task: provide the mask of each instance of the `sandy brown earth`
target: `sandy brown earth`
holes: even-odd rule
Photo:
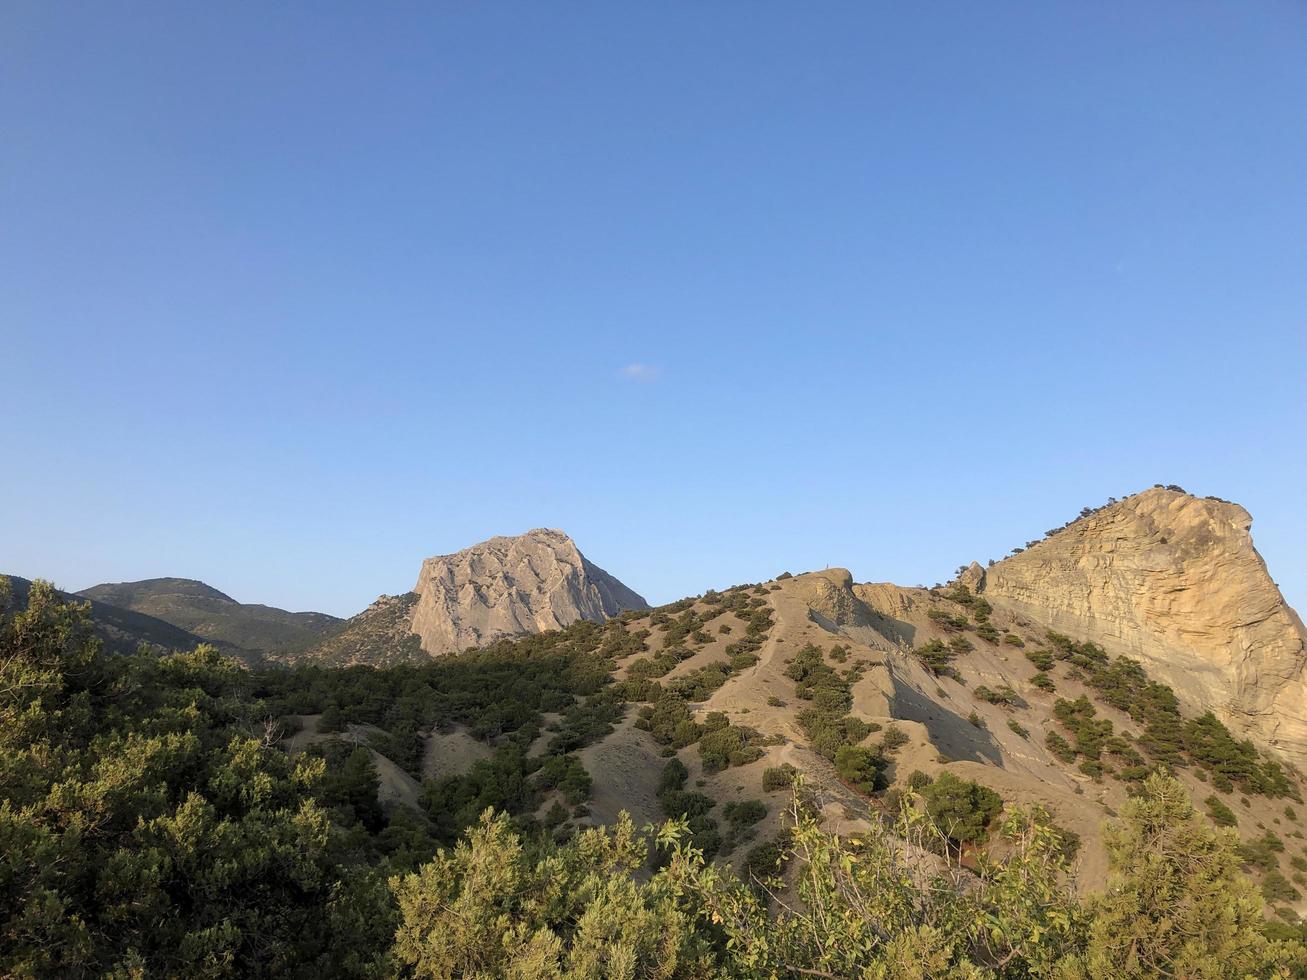
[[[421,783],[387,757],[368,747],[379,779],[378,799],[385,808],[399,804],[420,810]],[[374,726],[364,725],[349,725],[343,733],[322,733],[318,731],[318,722],[321,716],[316,714],[294,716],[300,725],[300,729],[284,740],[283,744],[288,754],[293,755],[299,753],[312,744],[334,738],[341,738],[367,747],[368,737],[381,731]]]
[[[1043,646],[1050,627],[1102,645],[1111,656],[1137,653],[1138,637],[1118,624],[1101,633],[1071,630],[1073,598],[1067,590],[1050,620],[1029,600],[1038,569],[1046,565],[1067,580],[1079,575],[1076,554],[1091,554],[1088,576],[1103,558],[1074,523],[1054,547],[1039,546],[1002,576],[972,565],[961,580],[981,589],[988,574],[1004,584],[995,596],[990,624],[1027,645],[987,641],[972,629],[964,633],[975,647],[952,661],[958,678],[934,676],[912,651],[916,646],[952,636],[930,614],[933,610],[958,615],[969,611],[940,591],[855,581],[845,569],[827,569],[767,583],[748,592],[771,608],[773,624],[754,664],[733,675],[692,710],[701,722],[711,712],[725,712],[732,724],[754,728],[766,741],[763,758],[747,765],[705,774],[696,745],[677,753],[689,772],[689,787],[717,800],[715,814],[723,830],[722,807],[732,801],[762,800],[769,815],[728,858],[738,864],[753,843],[771,838],[784,824],[788,792],[763,792],[764,769],[789,763],[801,772],[806,793],[814,797],[830,830],[853,834],[882,818],[881,803],[842,783],[832,765],[810,749],[796,716],[805,703],[796,698],[786,665],[806,644],[815,644],[835,670],[862,669],[852,688],[853,714],[880,727],[864,743],[877,746],[891,724],[907,738],[892,754],[891,779],[900,788],[917,769],[933,777],[946,770],[993,788],[1009,807],[1039,806],[1083,840],[1073,870],[1081,888],[1100,889],[1108,873],[1101,829],[1127,801],[1125,785],[1109,777],[1098,781],[1054,757],[1044,744],[1047,733],[1064,731],[1052,716],[1055,700],[1086,694],[1117,732],[1139,734],[1134,720],[1099,700],[1063,662],[1050,669],[1057,690],[1046,694],[1031,682],[1038,671],[1023,651]],[[637,709],[632,705],[612,733],[578,753],[594,782],[586,823],[613,823],[624,810],[641,826],[665,819],[655,794],[667,758],[649,734],[636,727]],[[1292,857],[1307,856],[1299,806],[1286,810],[1286,801],[1219,793],[1186,768],[1177,773],[1198,804],[1214,794],[1237,814],[1239,834],[1249,840],[1271,829],[1285,842],[1279,871],[1293,879]],[[1188,549],[1207,543],[1233,553],[1242,572],[1253,576],[1261,566],[1246,555],[1238,514],[1211,504],[1180,507]],[[427,778],[466,770],[493,749],[457,729],[428,736],[422,771]],[[707,623],[708,642],[688,641],[692,654],[661,679],[664,684],[729,657],[726,646],[743,635],[747,624],[731,611]],[[637,656],[654,656],[663,649],[664,631],[646,614],[626,620],[627,630],[648,632],[643,651],[623,656],[615,672],[620,681]],[[416,799],[416,781],[377,755],[389,801],[406,802]],[[1125,524],[1175,509],[1174,501],[1154,494],[1124,517]],[[976,694],[982,688],[1010,687],[1019,699],[1012,705],[993,705]],[[1103,545],[1126,575],[1142,561],[1132,549]],[[303,729],[286,742],[296,752],[317,738],[315,717],[305,716]],[[1176,600],[1149,610],[1165,609],[1171,637],[1187,607]],[[1095,513],[1086,528],[1120,529],[1114,515]],[[1204,707],[1192,689],[1177,690],[1191,715]],[[1207,511],[1232,519],[1209,533],[1202,524]],[[552,733],[545,729],[530,750],[542,753]],[[366,745],[369,731],[352,725],[349,735]],[[1221,610],[1240,608],[1236,599],[1224,594]],[[560,798],[550,793],[539,808],[542,815]],[[1120,590],[1103,609],[1120,612]],[[1166,555],[1165,575],[1174,576],[1177,565]],[[1282,660],[1292,643],[1274,648]],[[703,613],[709,606],[700,599],[692,607]],[[1247,666],[1240,684],[1257,673]],[[1207,624],[1209,643],[1217,628]]]
[[[608,737],[581,750],[578,757],[594,779],[589,809],[595,824],[613,824],[622,810],[630,813],[637,826],[660,822],[664,819],[656,798],[658,782],[667,760],[661,757],[659,747],[647,733],[633,727],[635,712],[630,710],[627,716]]]
[[[700,721],[711,711],[724,711],[735,725],[747,725],[776,740],[756,763],[705,775],[695,745],[678,753],[690,773],[690,785],[720,802],[760,798],[769,808],[768,820],[757,828],[756,840],[764,840],[782,826],[787,796],[762,792],[763,769],[785,763],[796,766],[822,807],[828,828],[845,834],[864,830],[877,813],[876,803],[841,783],[830,764],[809,750],[797,721],[793,682],[783,674],[788,660],[806,644],[814,643],[828,654],[837,643],[849,649],[839,670],[863,660],[864,674],[853,686],[854,713],[871,723],[893,724],[909,738],[893,755],[892,778],[901,785],[915,769],[933,776],[945,770],[994,788],[1009,806],[1042,806],[1060,826],[1077,833],[1083,841],[1072,872],[1083,889],[1101,889],[1108,873],[1101,828],[1128,799],[1122,783],[1109,779],[1098,782],[1057,760],[1043,745],[1046,732],[1060,729],[1051,714],[1055,700],[1089,694],[1101,716],[1111,719],[1117,731],[1138,732],[1131,718],[1096,700],[1083,684],[1066,676],[1066,664],[1055,666],[1056,693],[1044,693],[1030,683],[1037,671],[1019,648],[969,635],[976,648],[954,661],[961,680],[933,676],[910,651],[933,638],[949,638],[927,615],[931,609],[963,610],[947,599],[923,589],[907,589],[887,584],[855,585],[846,570],[830,569],[768,584],[765,596],[775,622],[756,664],[735,675],[694,710]],[[610,822],[625,808],[641,823],[662,819],[654,793],[665,760],[650,737],[632,726],[633,712],[617,731],[581,754],[595,780],[594,821]],[[1299,827],[1285,816],[1285,802],[1235,793],[1218,794],[1240,816],[1240,832],[1247,838],[1273,828],[1288,844],[1280,868],[1287,878],[1294,872],[1287,859],[1303,850]],[[744,625],[728,614],[709,625],[713,639],[666,675],[672,680],[725,657],[724,648]],[[1041,645],[1048,627],[1023,611],[996,607],[990,618],[1000,633],[1015,633],[1032,648]],[[989,704],[972,693],[980,686],[1012,686],[1022,701],[1012,708]],[[1214,791],[1186,770],[1178,774],[1199,802]],[[647,644],[647,656],[661,649],[660,631],[654,628]],[[731,635],[717,635],[720,621],[733,626]],[[629,628],[648,628],[648,620],[636,620]],[[875,745],[882,735],[873,732],[865,743]],[[1012,729],[1010,721],[1027,730],[1025,737]]]
[[[425,737],[421,769],[423,780],[465,773],[478,761],[492,755],[494,751],[490,745],[473,737],[464,729],[456,728],[448,732],[432,732]]]

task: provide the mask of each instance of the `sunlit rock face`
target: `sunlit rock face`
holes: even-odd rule
[[[1158,488],[1139,493],[1077,521],[1030,548],[985,570],[977,586],[992,603],[1021,613],[1073,637],[1095,640],[1111,652],[1131,655],[1191,705],[1211,709],[1236,732],[1278,752],[1299,766],[1307,765],[1307,633],[1299,616],[1288,606],[1252,543],[1250,514],[1237,504]]]
[[[495,537],[451,555],[433,557],[425,560],[413,591],[419,596],[413,610],[411,628],[428,654],[437,655],[486,644],[505,637],[562,628],[581,620],[601,621],[629,609],[648,608],[643,598],[583,556],[569,536],[559,530],[537,529],[515,537]]]

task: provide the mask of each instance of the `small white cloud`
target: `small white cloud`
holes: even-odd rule
[[[618,372],[620,377],[635,382],[651,382],[657,380],[661,373],[661,369],[656,366],[638,362],[633,362],[622,367]]]

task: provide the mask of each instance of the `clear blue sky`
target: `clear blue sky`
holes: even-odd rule
[[[540,525],[566,528],[591,558],[655,601],[827,564],[848,566],[858,579],[932,583],[971,558],[996,557],[1087,506],[1161,481],[1241,501],[1255,515],[1257,543],[1292,603],[1307,607],[1307,10],[1293,2],[796,3],[65,3],[8,2],[0,14],[0,453],[0,569],[73,587],[160,575],[197,576],[243,600],[346,614],[413,584],[421,558]]]

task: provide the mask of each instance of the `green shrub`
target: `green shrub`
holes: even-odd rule
[[[895,725],[891,724],[884,729],[881,741],[881,750],[890,754],[910,742],[910,737]]]
[[[970,623],[966,616],[952,614],[940,609],[932,609],[927,614],[934,624],[947,632],[957,632],[969,628]]]
[[[973,692],[974,696],[988,703],[1007,707],[1014,706],[1020,703],[1020,698],[1010,686],[1002,685],[995,689],[991,689],[983,685],[978,685]]]
[[[884,775],[889,763],[879,753],[867,748],[851,745],[843,745],[837,750],[834,762],[840,778],[861,791],[868,794],[884,788],[887,784]]]
[[[974,644],[964,636],[954,636],[949,640],[948,645],[950,651],[956,656],[964,655],[974,650]]]
[[[946,770],[920,790],[928,814],[939,831],[945,835],[954,846],[983,841],[990,825],[1003,807],[1002,798],[992,790],[977,783],[961,779]]]
[[[752,825],[763,819],[767,813],[767,806],[759,800],[747,800],[739,802],[727,802],[723,808],[723,815],[729,823],[738,828]]]
[[[1238,855],[1245,865],[1267,872],[1274,870],[1278,865],[1277,850],[1267,838],[1263,837],[1241,842],[1238,846]]]
[[[951,665],[956,654],[939,639],[933,639],[913,650],[914,655],[919,658],[925,667],[937,676],[948,676],[957,677],[956,671]]]
[[[1076,756],[1075,750],[1065,738],[1055,731],[1049,731],[1045,738],[1045,745],[1054,756],[1064,763],[1074,763]]]
[[[1024,651],[1025,656],[1039,671],[1043,672],[1052,669],[1055,661],[1053,655],[1047,650],[1041,648],[1039,649],[1029,649]]]
[[[1237,818],[1233,811],[1217,796],[1211,794],[1204,802],[1207,807],[1210,819],[1218,826],[1230,827],[1237,826]]]
[[[783,789],[788,789],[792,784],[797,771],[792,765],[784,764],[778,767],[769,767],[764,770],[762,783],[764,791],[771,792]]]
[[[1287,902],[1297,902],[1302,898],[1301,893],[1277,870],[1267,871],[1262,880],[1261,890],[1264,897],[1268,903]]]
[[[660,796],[665,793],[682,790],[685,786],[688,778],[688,771],[685,765],[677,758],[673,758],[666,763],[662,771],[657,792]]]

